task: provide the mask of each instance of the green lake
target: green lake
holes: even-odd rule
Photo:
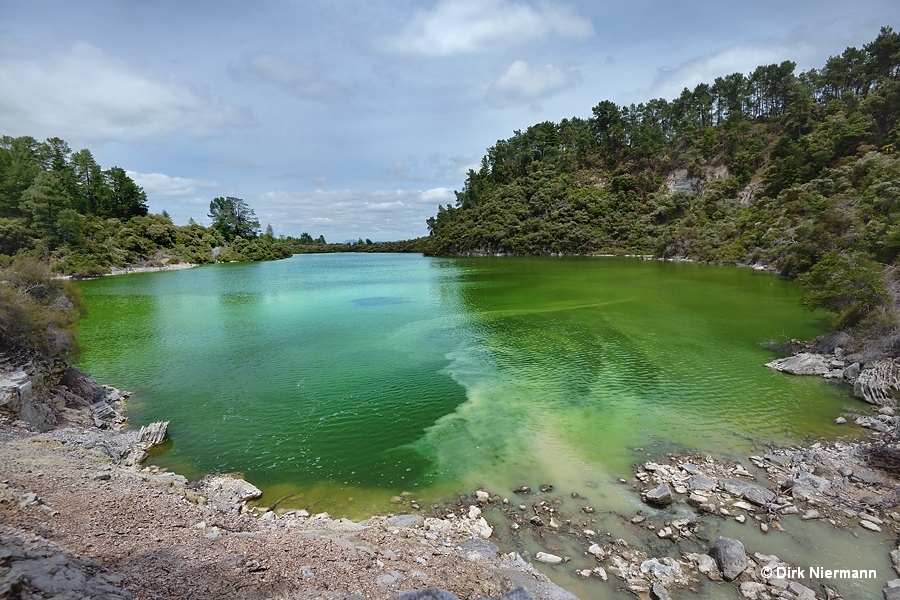
[[[798,308],[796,287],[769,274],[745,269],[621,258],[497,258],[443,259],[409,255],[299,255],[284,261],[207,266],[191,270],[113,277],[81,283],[87,311],[80,329],[83,368],[103,382],[135,392],[128,409],[133,426],[169,419],[173,445],[153,461],[194,478],[205,473],[239,471],[270,495],[302,494],[300,505],[314,498],[319,509],[359,517],[405,490],[427,499],[484,485],[502,489],[540,480],[580,484],[631,475],[630,464],[644,455],[636,447],[739,452],[758,441],[792,442],[835,434],[834,417],[857,404],[844,389],[817,378],[788,377],[761,366],[776,356],[760,344],[768,340],[805,339],[825,331],[824,317]]]
[[[790,443],[854,432],[832,424],[838,414],[865,410],[846,388],[818,378],[790,377],[762,366],[776,356],[764,342],[811,338],[827,330],[824,315],[800,310],[796,285],[750,269],[620,258],[436,258],[399,254],[298,255],[278,262],[214,265],[189,270],[112,277],[80,283],[87,310],[80,327],[81,367],[99,380],[134,393],[127,408],[132,426],[169,419],[172,442],[150,460],[192,478],[213,472],[241,472],[264,492],[263,503],[357,518],[398,510],[389,499],[405,491],[425,505],[482,487],[505,496],[518,486],[551,483],[559,490],[577,491],[601,512],[629,514],[642,507],[639,498],[615,479],[632,477],[632,463],[686,448],[740,458],[769,442]],[[789,546],[813,559],[843,545],[817,523],[801,531],[815,540],[758,538],[759,547],[772,552]],[[865,560],[885,562],[887,553],[874,546]],[[847,545],[854,558],[865,553]]]

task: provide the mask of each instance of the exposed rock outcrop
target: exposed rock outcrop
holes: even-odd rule
[[[880,360],[865,366],[858,374],[853,384],[854,395],[859,398],[871,404],[882,406],[895,406],[897,397],[900,396],[900,368],[895,361],[887,360]]]
[[[92,422],[100,427],[119,427],[126,421],[119,407],[127,395],[115,389],[101,385],[60,360],[43,361],[34,360],[14,367],[4,360],[4,367],[0,369],[0,416],[13,421],[20,420],[31,428],[40,431],[48,431],[66,422],[83,424]]]

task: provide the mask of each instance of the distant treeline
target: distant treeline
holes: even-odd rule
[[[212,223],[208,228],[191,221],[185,226],[176,226],[166,213],[149,215],[145,193],[120,166],[103,170],[87,148],[73,152],[65,141],[55,137],[40,142],[31,137],[4,137],[0,138],[0,267],[18,257],[32,258],[48,263],[55,272],[78,277],[89,277],[108,273],[113,266],[154,266],[172,262],[204,263],[285,258],[295,253],[362,251],[410,251],[410,242],[375,244],[369,241],[350,244],[328,244],[323,236],[315,238],[307,232],[297,237],[276,236],[269,225],[262,234],[254,211],[239,197],[212,198],[209,209]]]

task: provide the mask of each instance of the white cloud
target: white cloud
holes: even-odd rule
[[[716,78],[739,72],[747,75],[760,65],[778,63],[795,58],[799,50],[795,47],[791,48],[775,45],[734,47],[715,54],[703,56],[684,63],[674,68],[663,68],[658,70],[651,87],[649,97],[643,98],[647,101],[650,97],[672,99],[680,95],[684,88],[692,89],[701,83],[712,84]]]
[[[595,34],[591,20],[578,15],[568,7],[546,3],[535,6],[503,0],[441,0],[430,10],[418,10],[402,30],[384,42],[385,49],[396,52],[428,56],[443,56],[461,53],[472,53],[507,49],[556,37],[583,40]]]
[[[0,130],[9,135],[31,135],[38,138],[52,136],[88,141],[120,140],[157,138],[174,131],[183,130],[195,137],[207,137],[219,134],[228,128],[252,124],[252,116],[248,109],[224,104],[215,105],[201,93],[189,86],[173,81],[149,77],[137,72],[124,62],[109,56],[88,44],[76,43],[67,53],[39,59],[0,58],[0,80],[16,84],[6,86],[0,98]]]
[[[202,191],[214,190],[219,187],[218,182],[191,178],[173,177],[160,173],[143,173],[127,171],[128,175],[150,196],[179,197],[187,197],[196,195]]]
[[[501,107],[513,104],[528,104],[550,96],[561,90],[571,86],[573,82],[573,76],[549,64],[539,68],[532,68],[524,61],[517,59],[507,70],[488,90],[487,95],[488,102],[493,105]]]
[[[324,235],[328,241],[342,241],[346,238],[367,237],[377,241],[395,240],[426,234],[426,219],[434,215],[438,205],[454,201],[455,195],[448,188],[435,188],[426,190],[369,190],[353,189],[301,192],[275,191],[263,194],[253,204],[261,222],[271,222],[277,231],[306,231],[315,236]]]
[[[292,56],[261,52],[244,57],[230,68],[232,75],[238,79],[258,79],[269,83],[299,97],[316,100],[329,100],[345,95],[347,91],[344,86],[330,79],[319,70],[305,66]]]
[[[455,202],[456,198],[454,190],[442,187],[427,190],[421,193],[422,202],[432,202],[438,205],[443,205],[447,203]]]

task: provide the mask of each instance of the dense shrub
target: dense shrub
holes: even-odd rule
[[[27,354],[47,358],[69,355],[76,350],[74,328],[80,311],[80,298],[76,288],[66,281],[54,278],[46,264],[27,258],[17,258],[11,265],[0,270],[0,343],[0,351],[9,355]]]

